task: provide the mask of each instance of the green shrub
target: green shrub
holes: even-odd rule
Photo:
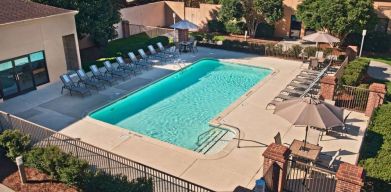
[[[245,30],[245,24],[242,22],[232,21],[228,21],[224,23],[225,28],[227,33],[234,34],[236,34],[243,35]]]
[[[30,149],[30,136],[22,133],[18,130],[5,130],[4,132],[0,134],[0,146],[6,150],[6,156],[12,160],[14,160],[19,156],[23,154],[28,150]]]
[[[274,29],[275,31],[274,25],[271,25],[266,23],[262,23],[258,25],[255,35],[255,37],[270,38],[274,37]]]
[[[345,69],[341,79],[343,84],[346,85],[353,86],[357,86],[360,84],[364,74],[366,73],[367,69],[369,66],[370,60],[362,58],[360,58],[352,61],[347,65]]]
[[[84,186],[82,187],[84,191],[89,192],[101,191],[104,192],[152,192],[153,190],[153,186],[152,181],[151,179],[139,178],[130,182],[127,179],[127,177],[118,175],[116,176],[112,176],[106,173],[102,172],[98,172],[96,173],[91,175],[88,179]]]
[[[362,145],[362,148],[360,152],[360,159],[359,164],[364,167],[367,177],[367,181],[372,184],[375,192],[388,191],[391,187],[391,130],[391,104],[385,104],[380,107],[375,111],[373,115]]]
[[[305,47],[303,51],[305,54],[306,55],[312,57],[310,56],[314,56],[316,55],[316,51],[320,50],[316,47],[314,47],[308,46],[310,47]]]
[[[226,33],[225,27],[223,22],[218,20],[209,20],[207,24],[208,30],[209,32],[216,33],[214,32],[221,33]]]
[[[88,171],[88,164],[86,161],[78,159],[69,154],[62,152],[58,147],[54,146],[42,148],[34,148],[26,154],[25,158],[27,166],[33,167],[49,175],[53,179],[63,182],[70,185],[81,186],[82,182],[83,183]]]

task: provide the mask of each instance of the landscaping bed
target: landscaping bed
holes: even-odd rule
[[[80,191],[75,187],[69,186],[63,183],[51,180],[49,176],[45,174],[42,173],[36,169],[32,168],[25,168],[26,173],[27,177],[28,183],[22,185],[20,181],[19,173],[17,171],[13,173],[7,177],[2,181],[2,184],[16,191],[27,192],[35,192],[52,191],[71,192],[75,192]]]

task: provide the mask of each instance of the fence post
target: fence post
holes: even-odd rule
[[[374,83],[370,85],[369,89],[370,93],[369,92],[368,102],[366,108],[365,115],[369,117],[370,117],[375,109],[379,106],[383,104],[385,97],[386,92],[386,88],[385,84],[375,83]]]
[[[337,83],[336,82],[336,78],[335,76],[327,75],[328,76],[324,76],[320,81],[321,85],[320,95],[321,99],[326,100],[332,100],[334,99],[334,95],[336,88]]]
[[[364,180],[364,172],[363,168],[358,166],[347,163],[342,163],[339,167],[338,172],[337,170],[336,177],[337,179],[335,192],[361,192],[361,189],[364,185],[363,178]]]
[[[264,158],[263,169],[263,175],[265,176],[270,167],[274,165],[275,164],[277,164],[280,170],[280,172],[279,177],[274,179],[278,179],[278,181],[271,181],[274,183],[278,183],[278,185],[277,186],[273,186],[277,191],[278,192],[282,192],[286,178],[287,172],[288,159],[290,154],[290,151],[288,147],[281,145],[273,143],[267,147],[267,148],[263,154],[262,154]]]
[[[107,150],[106,153],[108,166],[108,170],[110,171],[108,171],[111,176],[112,174],[110,160],[109,152]]]

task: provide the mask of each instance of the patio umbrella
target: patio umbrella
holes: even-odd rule
[[[316,42],[316,46],[318,46],[318,43],[322,42],[323,43],[327,43],[331,44],[332,43],[337,43],[341,41],[337,38],[325,32],[317,32],[303,37],[302,39],[307,41]]]
[[[170,26],[172,28],[177,29],[181,29],[186,30],[184,29],[191,30],[197,30],[199,27],[195,24],[185,19],[183,20],[178,22]]]
[[[275,107],[274,113],[285,119],[294,125],[299,126],[306,126],[306,132],[304,144],[304,150],[306,146],[308,129],[310,127],[315,127],[325,129],[337,126],[343,126],[343,109],[319,100],[314,99],[309,97],[293,99],[282,102]]]

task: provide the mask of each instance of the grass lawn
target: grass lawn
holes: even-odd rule
[[[375,61],[376,61],[385,63],[389,65],[391,65],[391,56],[367,56],[369,57],[364,57]]]

